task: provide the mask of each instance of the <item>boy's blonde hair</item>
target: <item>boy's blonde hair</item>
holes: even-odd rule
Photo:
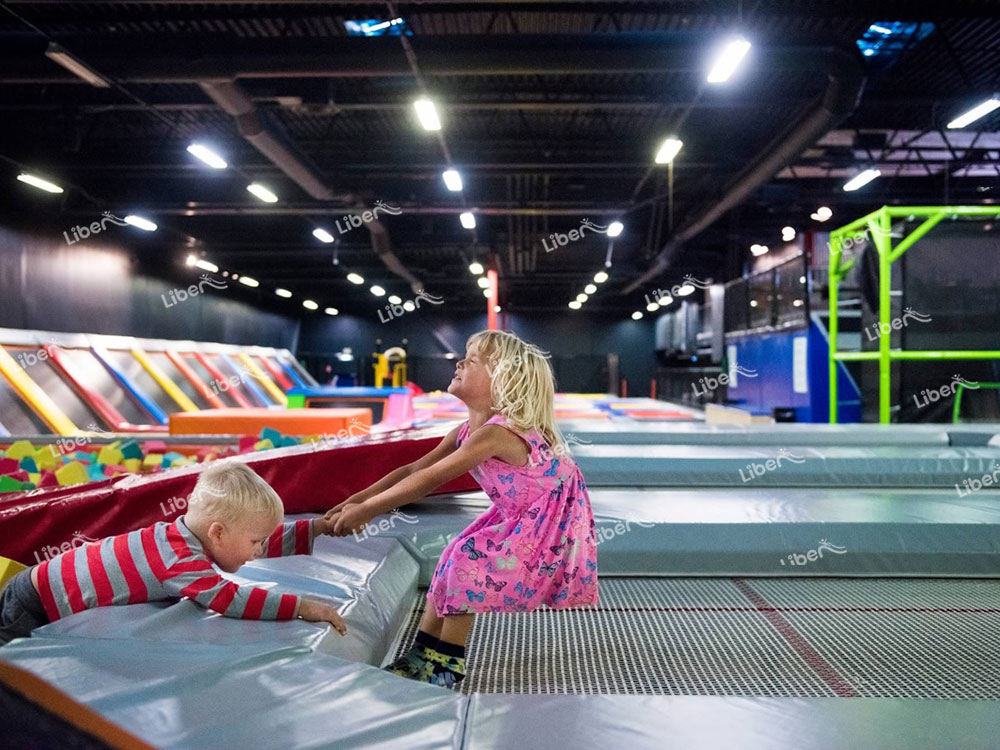
[[[493,406],[517,430],[526,432],[537,428],[555,453],[568,452],[565,441],[557,426],[554,411],[554,399],[555,385],[548,354],[536,346],[524,341],[512,333],[494,330],[484,330],[474,334],[468,339],[467,346],[478,353],[483,360],[491,377],[491,390]]]
[[[245,464],[225,460],[212,463],[201,472],[188,502],[188,515],[209,522],[218,521],[224,524],[238,525],[242,521],[253,515],[269,515],[280,523],[284,516],[283,502],[273,488]]]

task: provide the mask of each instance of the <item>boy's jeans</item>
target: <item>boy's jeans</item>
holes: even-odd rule
[[[15,575],[4,588],[0,597],[0,647],[16,638],[29,636],[32,630],[49,622],[39,595],[30,581],[30,568]]]

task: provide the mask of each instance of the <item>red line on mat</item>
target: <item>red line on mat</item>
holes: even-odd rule
[[[789,644],[835,692],[840,697],[859,697],[858,693],[812,645],[755,590],[744,580],[735,578],[730,580],[786,640]]]

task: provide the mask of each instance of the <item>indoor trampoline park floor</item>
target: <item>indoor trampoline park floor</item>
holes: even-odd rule
[[[586,610],[549,610],[478,617],[469,639],[469,675],[460,686],[463,693],[697,695],[1000,700],[1000,581],[983,579],[785,578],[600,578],[600,606]],[[422,594],[417,599],[401,645],[410,642],[426,603]]]

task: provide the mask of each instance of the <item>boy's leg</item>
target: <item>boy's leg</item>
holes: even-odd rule
[[[27,570],[19,573],[8,582],[0,595],[0,647],[16,638],[29,636],[32,630],[48,623],[48,619],[38,595],[30,581],[30,574]]]

